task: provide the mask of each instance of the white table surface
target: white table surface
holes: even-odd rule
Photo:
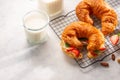
[[[91,65],[92,69],[87,70],[85,69],[81,69],[76,62],[72,59],[64,55],[61,50],[60,45],[60,41],[51,29],[52,28],[48,28],[48,30],[49,40],[44,44],[43,45],[31,46],[27,43],[25,35],[23,26],[22,25],[22,19],[24,14],[29,11],[32,10],[36,9],[36,5],[34,0],[33,1],[29,0],[0,0],[0,80],[119,80],[120,78],[120,64],[117,63],[117,61],[113,62],[112,60],[108,60],[108,62],[110,65],[110,67],[108,68],[101,67],[99,64],[96,64],[92,66]],[[80,0],[64,0],[64,13],[66,13],[72,10],[73,10]],[[119,54],[118,55],[120,58]]]

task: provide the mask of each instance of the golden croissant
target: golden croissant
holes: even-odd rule
[[[83,45],[79,39],[82,38],[86,38],[88,39],[88,43],[87,48],[88,52],[90,52],[88,55],[88,57],[91,56],[90,53],[94,53],[94,51],[98,50],[102,47],[100,46],[103,46],[105,42],[104,34],[103,36],[102,32],[95,27],[88,23],[80,21],[76,22],[74,22],[65,27],[64,32],[63,30],[62,37],[61,36],[63,42],[64,41],[66,43],[67,43],[72,46],[78,49],[82,49]],[[63,48],[63,45],[62,46]]]
[[[101,20],[102,31],[104,35],[107,35],[111,33],[115,30],[116,27],[118,22],[117,17],[117,15],[115,11],[114,12],[114,8],[113,10],[104,0],[84,0],[82,1],[77,5],[76,10],[76,14],[79,20],[92,24],[93,24],[93,20],[91,19],[90,15],[94,15],[99,19]]]

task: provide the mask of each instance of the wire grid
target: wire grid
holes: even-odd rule
[[[97,62],[101,61],[106,58],[106,57],[119,50],[120,48],[120,42],[118,42],[118,44],[114,46],[112,45],[109,39],[112,34],[106,37],[105,46],[107,48],[106,51],[104,51],[102,55],[95,59],[89,59],[86,54],[87,52],[85,49],[83,52],[84,54],[83,59],[80,60],[76,59],[75,60],[79,65],[81,68],[86,68]],[[52,20],[51,20],[49,24],[50,26],[56,34],[60,40],[61,38],[61,34],[67,25],[71,23],[72,22],[79,21],[77,17],[76,18],[75,10],[71,11],[67,14],[65,15],[63,15]],[[107,0],[108,4],[112,6],[110,7],[113,7],[116,12],[118,16],[118,21],[120,21],[120,15],[119,17],[120,11],[120,0]],[[94,27],[95,25],[98,29],[99,28],[101,27],[100,22],[96,17],[92,16],[92,17],[94,21]],[[115,34],[119,32],[120,32],[120,27],[119,24],[113,34]]]

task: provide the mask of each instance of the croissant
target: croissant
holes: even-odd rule
[[[117,17],[117,15],[115,11],[114,12],[114,8],[113,10],[104,0],[83,0],[83,1],[79,3],[76,7],[76,14],[79,20],[92,24],[93,24],[93,20],[91,19],[90,15],[95,15],[99,20],[100,18],[101,22],[102,29],[101,29],[104,35],[107,35],[111,33],[115,30],[116,27],[118,22]]]
[[[65,28],[63,32],[62,33],[62,37],[61,37],[64,42],[69,44],[71,46],[76,48],[77,49],[82,49],[83,47],[83,46],[82,42],[78,39],[82,38],[86,38],[88,39],[87,43],[88,42],[87,48],[88,52],[93,53],[94,53],[94,51],[98,50],[102,47],[100,46],[103,46],[105,42],[104,34],[103,36],[102,32],[95,27],[88,23],[80,21],[76,22],[73,22],[67,26]],[[62,49],[64,45],[62,43]],[[89,55],[88,56],[89,58]]]

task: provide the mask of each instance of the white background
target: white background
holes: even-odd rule
[[[51,29],[52,28],[48,28],[48,30],[49,40],[44,44],[43,45],[31,46],[27,43],[25,35],[23,26],[22,19],[25,13],[31,10],[37,9],[35,0],[0,0],[0,80],[119,80],[120,78],[120,64],[117,63],[117,61],[113,62],[109,57],[107,62],[110,64],[110,67],[108,68],[101,67],[99,64],[97,64],[90,66],[93,68],[81,69],[75,61],[62,53],[60,46],[60,41]],[[81,0],[64,0],[64,10],[63,14],[75,9],[75,7],[78,3]],[[117,58],[120,57],[116,52]]]

